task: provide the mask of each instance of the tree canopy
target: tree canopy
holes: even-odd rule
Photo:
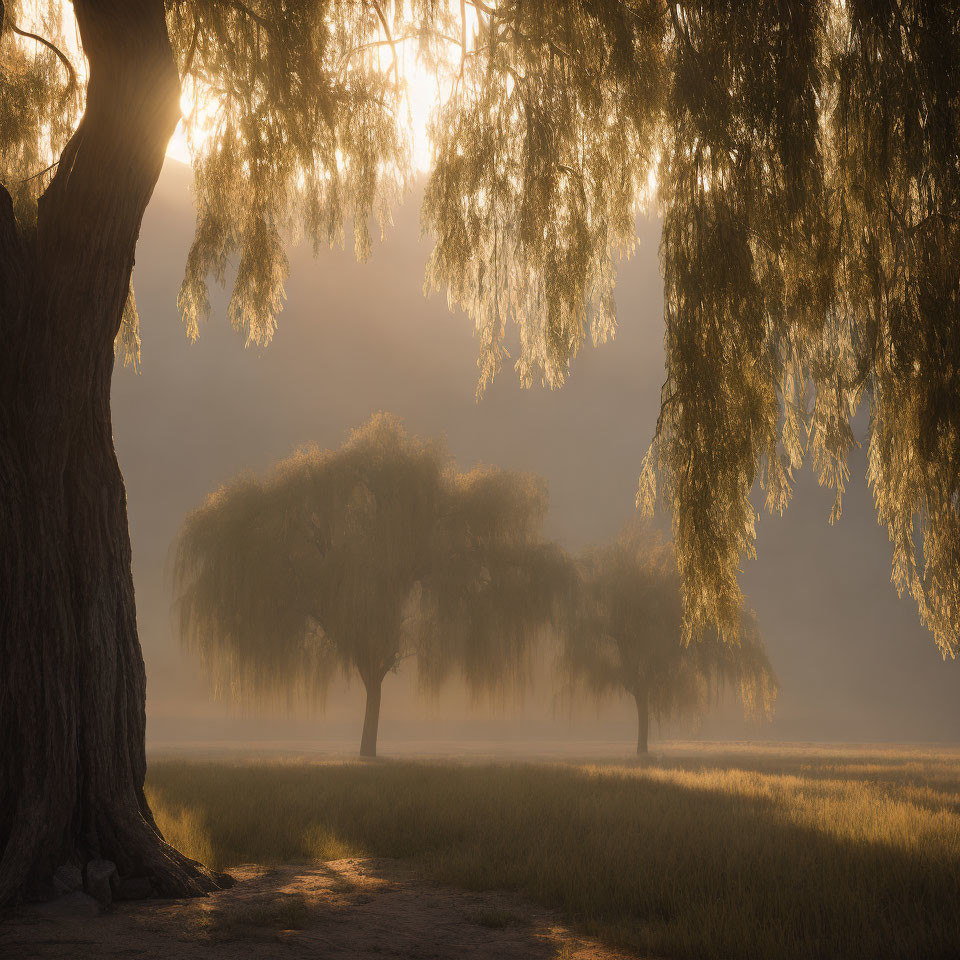
[[[736,690],[746,715],[757,720],[771,717],[779,685],[766,654],[755,615],[744,611],[737,641],[724,642],[714,630],[690,642],[683,641],[681,584],[674,549],[650,526],[640,522],[629,523],[614,543],[586,553],[580,563],[580,586],[564,636],[559,665],[568,697],[583,693],[599,698],[628,695],[635,699],[638,712],[638,753],[646,753],[650,714],[659,722],[676,718],[698,719],[728,686]]]
[[[365,724],[364,752],[374,751],[382,679],[407,659],[416,656],[421,684],[436,688],[455,670],[476,694],[522,680],[531,640],[553,617],[569,568],[560,550],[541,538],[547,499],[545,484],[535,477],[491,467],[458,472],[441,442],[410,437],[397,419],[379,413],[337,450],[304,449],[278,465],[266,478],[243,477],[221,488],[185,521],[176,547],[176,575],[181,634],[187,645],[198,650],[222,697],[248,703],[276,699],[322,704],[328,684],[337,673],[359,676],[367,691],[369,732]],[[371,696],[378,712],[370,718]]]
[[[957,653],[960,630],[960,7],[955,0],[763,0],[759,3],[644,0],[318,0],[167,0],[167,21],[188,103],[198,217],[179,303],[188,334],[195,337],[208,310],[207,283],[236,265],[229,317],[250,343],[269,341],[282,303],[287,234],[303,234],[316,245],[343,241],[348,218],[361,256],[370,250],[370,217],[389,220],[389,203],[412,178],[399,46],[413,47],[439,78],[423,218],[436,243],[426,277],[471,315],[478,336],[481,390],[512,350],[521,381],[560,385],[583,342],[615,332],[614,282],[619,260],[633,249],[635,215],[649,205],[663,220],[667,376],[656,433],[640,477],[638,501],[649,510],[660,496],[671,507],[688,634],[714,622],[728,639],[740,632],[739,566],[754,551],[756,511],[750,495],[759,480],[771,511],[788,505],[794,473],[806,459],[837,498],[830,519],[839,517],[856,410],[868,405],[868,480],[893,546],[893,582],[911,595],[944,655]],[[0,78],[0,176],[25,223],[84,107],[81,62],[70,63],[65,4],[41,0],[31,24],[46,42],[23,37],[27,2],[5,3]],[[137,353],[136,314],[131,297],[119,341],[132,357]]]

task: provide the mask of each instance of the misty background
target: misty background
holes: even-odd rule
[[[521,389],[509,363],[477,404],[476,345],[468,318],[448,310],[444,296],[423,297],[423,275],[431,240],[420,238],[418,191],[394,212],[395,222],[367,264],[357,264],[350,249],[323,251],[316,261],[307,245],[289,250],[288,298],[271,346],[246,349],[225,318],[229,292],[212,289],[213,316],[196,344],[187,343],[175,302],[195,224],[188,168],[168,159],[143,224],[134,278],[143,342],[141,372],[117,368],[113,388],[114,435],[127,490],[140,635],[147,667],[148,744],[317,740],[357,749],[363,709],[362,686],[336,684],[323,715],[274,713],[256,716],[213,700],[196,658],[180,650],[170,606],[169,547],[184,516],[218,486],[244,470],[262,471],[303,443],[338,446],[348,432],[381,408],[402,416],[413,434],[443,435],[462,469],[481,462],[540,473],[549,481],[551,508],[545,532],[572,551],[610,539],[632,513],[641,461],[654,431],[663,379],[663,300],[658,258],[659,224],[642,222],[637,252],[620,270],[617,292],[619,329],[615,342],[582,351],[563,390]],[[890,546],[875,517],[862,450],[852,456],[842,519],[834,528],[826,524],[832,498],[804,468],[784,517],[763,515],[758,528],[758,560],[745,563],[742,581],[782,687],[772,724],[746,724],[732,703],[707,718],[699,729],[673,724],[663,735],[838,741],[960,742],[960,664],[943,660],[909,598],[899,599],[890,582]],[[381,751],[491,745],[491,741],[550,753],[597,740],[631,752],[635,743],[635,708],[629,700],[569,711],[556,703],[549,673],[539,678],[523,702],[471,703],[456,683],[431,700],[419,698],[412,669],[384,681]]]

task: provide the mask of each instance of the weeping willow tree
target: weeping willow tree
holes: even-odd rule
[[[714,630],[689,643],[683,640],[683,609],[680,578],[674,548],[646,524],[631,523],[614,543],[587,553],[580,563],[580,586],[565,633],[558,664],[566,698],[587,694],[598,700],[627,695],[635,701],[638,719],[637,754],[647,755],[651,716],[658,722],[676,718],[699,719],[710,705],[717,702],[726,688],[734,688],[749,719],[770,719],[779,685],[767,657],[754,613],[743,613],[737,642],[724,642]]]
[[[144,796],[144,667],[137,635],[124,488],[113,447],[109,388],[116,349],[124,359],[138,360],[140,335],[130,278],[140,224],[181,111],[181,95],[202,98],[190,129],[204,134],[196,159],[198,220],[179,305],[190,335],[206,310],[205,277],[222,277],[229,258],[237,267],[229,316],[250,342],[269,340],[285,273],[282,232],[299,228],[318,242],[339,239],[345,215],[353,215],[358,246],[365,249],[366,224],[403,181],[407,158],[397,76],[381,69],[375,46],[387,25],[378,3],[330,0],[296,3],[175,2],[156,0],[6,0],[0,4],[0,478],[5,493],[0,519],[0,724],[6,745],[0,759],[0,904],[18,896],[50,896],[57,867],[108,858],[123,877],[145,877],[164,895],[197,894],[214,887],[218,879],[162,842]]]
[[[489,467],[459,474],[441,443],[410,437],[396,419],[380,413],[336,451],[306,450],[281,463],[265,480],[245,477],[217,491],[184,524],[176,548],[176,577],[182,639],[199,653],[221,696],[250,704],[280,699],[321,705],[329,683],[339,673],[359,677],[367,694],[360,755],[375,757],[384,677],[415,656],[423,686],[436,688],[455,670],[474,694],[524,680],[532,639],[554,617],[569,568],[559,549],[542,540],[541,530],[547,503],[545,484],[534,477]]]
[[[106,857],[170,895],[203,892],[215,879],[162,843],[143,795],[144,674],[137,636],[123,483],[111,442],[109,388],[114,359],[139,362],[138,319],[130,282],[137,236],[171,133],[184,109],[195,177],[197,224],[178,304],[188,336],[197,337],[208,312],[208,282],[232,278],[229,317],[248,343],[269,342],[282,307],[287,237],[303,236],[318,248],[352,236],[361,257],[412,174],[403,67],[411,50],[439,84],[423,221],[436,240],[426,279],[469,313],[477,331],[481,389],[510,356],[523,383],[562,384],[581,345],[613,335],[615,270],[634,247],[634,215],[649,205],[663,220],[667,374],[657,432],[641,471],[638,500],[647,509],[660,497],[672,510],[688,640],[713,623],[730,643],[741,633],[739,563],[755,549],[754,487],[762,483],[771,511],[787,506],[795,472],[806,459],[837,498],[831,519],[839,516],[856,409],[869,406],[868,479],[893,546],[893,583],[911,594],[944,655],[955,655],[960,634],[960,213],[960,5],[954,0],[711,0],[165,0],[3,0],[0,4],[0,477],[5,493],[0,519],[0,725],[11,746],[0,755],[0,901],[48,890],[56,865]]]

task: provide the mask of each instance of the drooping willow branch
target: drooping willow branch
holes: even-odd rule
[[[32,40],[42,45],[54,53],[68,71],[70,78],[68,92],[75,88],[78,82],[77,74],[70,60],[62,50],[49,40],[39,35],[21,29],[11,22],[8,25],[12,32],[22,38]],[[0,23],[3,23],[2,10],[0,7]]]

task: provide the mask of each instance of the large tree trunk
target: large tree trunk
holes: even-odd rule
[[[86,111],[39,206],[35,232],[21,229],[14,221],[9,197],[0,186],[0,669],[0,903],[53,894],[52,874],[61,863],[82,867],[94,858],[114,861],[121,876],[148,877],[155,891],[167,895],[198,894],[217,886],[214,876],[164,843],[145,800],[145,674],[137,633],[124,486],[113,448],[110,405],[113,346],[127,295],[141,219],[161,169],[166,145],[178,118],[179,83],[167,35],[162,0],[74,0],[90,74]]]
[[[364,682],[366,693],[366,701],[363,727],[361,740],[360,755],[364,757],[374,758],[377,754],[377,744],[382,688],[382,677],[378,678],[374,676]]]
[[[635,699],[638,717],[638,727],[637,750],[638,756],[647,756],[649,752],[648,747],[649,725],[649,695],[646,687],[641,687],[635,694]]]

